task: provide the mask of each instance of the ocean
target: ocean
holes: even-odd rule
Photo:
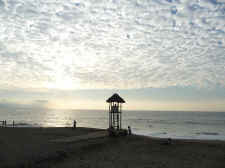
[[[122,114],[122,127],[126,129],[130,126],[134,134],[156,137],[172,138],[191,139],[204,139],[221,140],[225,140],[225,112],[193,112],[171,111],[128,111],[124,110]],[[14,108],[16,109],[0,108],[0,120],[7,120],[8,127],[12,125],[12,121],[14,120],[17,127],[69,127],[73,125],[73,120],[77,120],[77,126],[80,127],[108,128],[108,110],[55,110],[49,109],[27,108]]]

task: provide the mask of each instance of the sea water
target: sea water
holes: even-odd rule
[[[130,126],[134,134],[144,135],[148,136],[157,137],[171,138],[194,139],[204,139],[225,140],[225,112],[194,112],[172,111],[128,111],[124,110],[122,114],[122,127],[126,129]],[[16,127],[69,127],[73,125],[73,121],[76,120],[78,128],[80,127],[108,128],[108,110],[59,110],[31,108],[16,108],[14,109],[0,108],[0,120],[7,120],[8,126],[11,126],[14,119]]]

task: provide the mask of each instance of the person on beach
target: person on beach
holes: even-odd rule
[[[162,145],[171,145],[172,143],[172,138],[170,138],[166,139],[163,143],[162,141]]]
[[[131,128],[132,127],[128,126],[128,135],[131,135],[132,131],[131,133]]]
[[[76,128],[76,120],[74,120],[73,124],[73,128]]]
[[[167,140],[167,145],[171,145],[172,144],[172,140],[173,139],[169,138]]]

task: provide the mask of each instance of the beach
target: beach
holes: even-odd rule
[[[221,168],[225,167],[225,141],[205,140],[192,140],[172,139],[172,143],[168,145],[167,143],[167,139],[133,135],[129,136],[111,137],[107,136],[106,131],[107,130],[90,128],[75,128],[77,129],[61,127],[62,128],[0,128],[0,167],[54,167],[58,168],[65,167],[148,167],[157,168],[164,167],[173,168],[189,167],[208,168]],[[90,137],[86,135],[92,135]]]

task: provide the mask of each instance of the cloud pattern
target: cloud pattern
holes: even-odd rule
[[[39,88],[79,88],[83,89],[90,88],[134,88],[180,86],[209,87],[221,86],[225,88],[225,0],[141,0],[89,0],[85,1],[77,0],[65,0],[61,1],[55,0],[0,0],[0,87]]]

